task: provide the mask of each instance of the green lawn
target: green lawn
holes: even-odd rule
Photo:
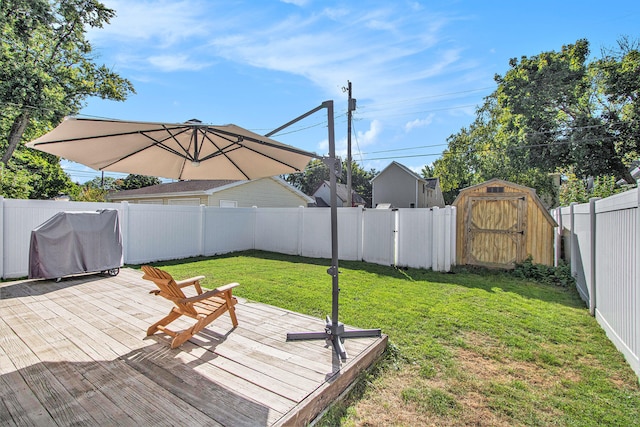
[[[638,379],[588,311],[573,289],[527,281],[502,273],[460,271],[448,274],[412,269],[404,270],[359,262],[340,262],[340,321],[361,328],[381,328],[389,337],[390,345],[385,358],[373,371],[365,376],[348,398],[328,413],[319,425],[470,425],[503,426],[524,425],[619,426],[640,425],[640,389]],[[207,276],[203,284],[211,288],[234,280],[242,284],[234,291],[238,296],[323,318],[331,312],[331,278],[326,272],[329,261],[254,251],[212,257],[153,264],[167,270],[178,279],[202,274]]]

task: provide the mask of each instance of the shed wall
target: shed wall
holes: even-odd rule
[[[457,208],[456,235],[456,258],[459,265],[466,265],[469,234],[467,224],[469,204],[469,198],[490,198],[514,196],[518,195],[526,197],[526,212],[523,217],[522,227],[524,232],[523,247],[518,256],[517,263],[525,260],[528,256],[532,257],[534,263],[553,265],[554,259],[554,252],[553,245],[555,224],[549,221],[546,212],[542,210],[541,205],[534,190],[502,181],[488,181],[488,182],[463,190],[453,204]],[[487,187],[503,187],[503,193],[487,193]]]

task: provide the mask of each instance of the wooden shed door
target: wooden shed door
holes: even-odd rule
[[[525,229],[526,195],[512,193],[493,197],[468,197],[467,213],[466,260],[467,264],[491,267],[513,267],[516,262],[522,261],[525,250]]]

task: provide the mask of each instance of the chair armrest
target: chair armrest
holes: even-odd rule
[[[181,288],[184,287],[192,285],[199,281],[204,279],[206,277],[204,276],[198,276],[194,277],[178,281],[176,281],[177,286]]]
[[[229,291],[240,284],[236,282],[227,284],[206,292],[202,294],[188,298],[182,299],[178,302],[183,303],[191,303],[195,302],[212,297],[219,294]]]

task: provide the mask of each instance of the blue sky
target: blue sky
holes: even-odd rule
[[[118,14],[107,27],[89,32],[97,63],[103,63],[133,82],[137,92],[124,102],[89,99],[80,115],[130,120],[180,122],[195,118],[209,124],[236,124],[263,135],[330,99],[335,103],[335,135],[338,154],[346,157],[347,123],[347,95],[343,89],[350,80],[357,103],[352,130],[353,158],[365,169],[381,170],[395,160],[418,172],[441,155],[448,137],[473,122],[476,107],[495,89],[494,75],[507,72],[509,58],[536,55],[544,51],[557,51],[583,37],[590,41],[592,57],[598,57],[602,48],[613,48],[621,36],[640,40],[640,3],[633,1],[543,1],[531,2],[497,1],[388,1],[279,0],[248,1],[166,0],[102,0]],[[326,114],[320,111],[272,138],[318,154],[327,154]],[[76,182],[84,182],[100,174],[81,165],[63,162],[63,166]]]

